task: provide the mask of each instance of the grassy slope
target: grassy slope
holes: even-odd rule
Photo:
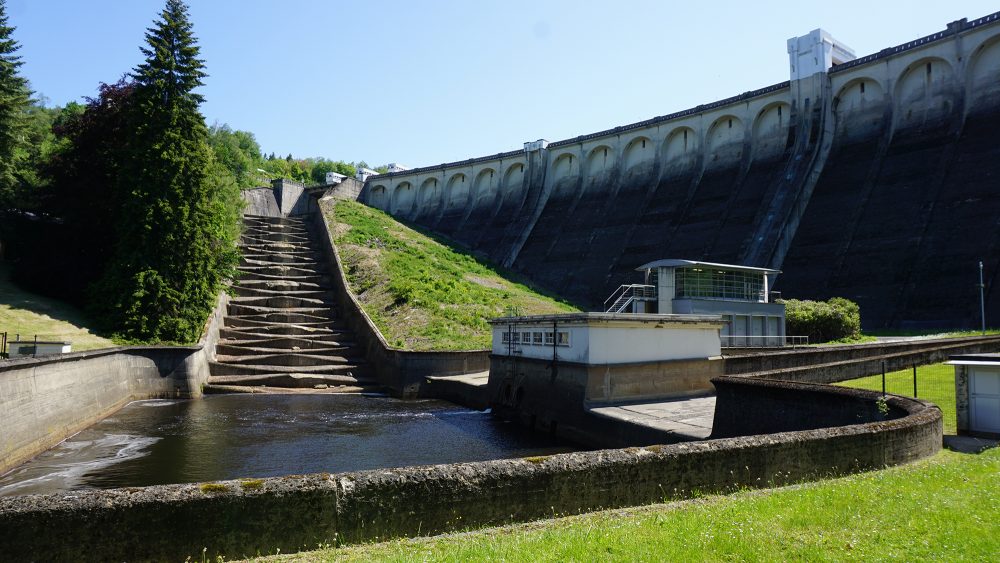
[[[116,345],[111,341],[90,333],[86,326],[86,318],[79,310],[63,302],[33,294],[23,290],[11,283],[7,266],[0,264],[0,332],[8,332],[8,339],[13,339],[15,334],[21,334],[23,339],[31,339],[37,334],[40,340],[62,340],[71,341],[73,351],[111,347]]]
[[[391,345],[410,350],[457,350],[490,348],[491,335],[487,320],[514,310],[522,314],[538,314],[576,311],[572,306],[541,294],[522,284],[513,282],[500,270],[401,224],[382,212],[351,201],[324,202],[324,211],[351,285],[366,311]]]
[[[461,534],[325,550],[289,556],[281,561],[359,561],[378,560],[633,561],[810,560],[993,561],[1000,548],[1000,448],[973,455],[945,451],[930,459],[906,466],[774,490],[743,492],[657,506],[605,512]]]
[[[945,434],[955,434],[957,425],[954,367],[942,363],[917,367],[917,392],[918,398],[932,402],[942,410],[944,430]],[[912,370],[903,370],[886,374],[886,392],[907,396],[913,396]],[[837,383],[841,386],[882,391],[882,379],[881,374]]]

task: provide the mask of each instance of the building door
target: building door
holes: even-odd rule
[[[1000,371],[990,369],[970,368],[969,382],[970,388],[970,432],[1000,433]]]

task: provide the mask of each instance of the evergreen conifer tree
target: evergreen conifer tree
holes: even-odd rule
[[[20,47],[12,37],[13,27],[9,26],[6,11],[6,0],[0,0],[0,210],[4,209],[12,196],[16,183],[15,176],[16,164],[15,160],[20,145],[24,142],[23,135],[25,124],[25,112],[29,104],[29,91],[25,79],[18,74],[18,70],[22,63],[16,53]]]
[[[185,3],[180,0],[167,0],[161,16],[146,33],[145,61],[133,71],[135,98],[128,111],[132,135],[119,172],[115,196],[119,203],[116,254],[92,298],[98,316],[106,322],[108,329],[135,340],[191,342],[197,339],[224,280],[232,274],[237,257],[235,243],[239,230],[239,191],[228,175],[220,174],[208,144],[208,131],[198,107],[203,98],[195,92],[206,75]]]

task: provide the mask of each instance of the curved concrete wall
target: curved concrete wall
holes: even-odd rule
[[[733,437],[681,444],[553,455],[547,457],[224,482],[208,487],[192,484],[0,498],[0,528],[18,532],[0,536],[0,549],[7,559],[41,561],[182,560],[186,557],[231,558],[315,548],[319,544],[343,544],[439,533],[602,509],[651,503],[702,493],[794,483],[806,479],[855,472],[909,462],[935,453],[941,448],[941,412],[923,401],[890,396],[888,417],[881,416],[875,404],[878,393],[793,383],[718,377],[714,382],[719,390],[716,425]],[[746,430],[773,428],[781,433],[748,436]],[[852,424],[832,428],[816,428],[825,422]]]
[[[817,298],[839,295],[860,301],[867,327],[971,326],[977,297],[971,290],[976,262],[982,258],[987,266],[990,314],[1000,314],[1000,298],[992,296],[996,272],[1000,272],[1000,225],[993,219],[1000,211],[990,179],[1000,161],[1000,147],[991,137],[1000,121],[1000,25],[996,14],[971,22],[955,22],[945,31],[832,68],[829,73],[780,84],[674,114],[558,142],[532,152],[517,151],[369,178],[360,200],[436,231],[586,306],[597,307],[618,284],[635,280],[633,268],[649,260],[670,257],[740,263],[784,269],[776,288],[790,297]]]

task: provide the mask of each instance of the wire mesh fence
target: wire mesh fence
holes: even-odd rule
[[[880,374],[841,382],[838,385],[924,399],[935,404],[943,411],[945,433],[954,433],[956,425],[955,402],[956,404],[954,367],[944,364],[933,364],[922,366],[912,366],[907,369]]]

